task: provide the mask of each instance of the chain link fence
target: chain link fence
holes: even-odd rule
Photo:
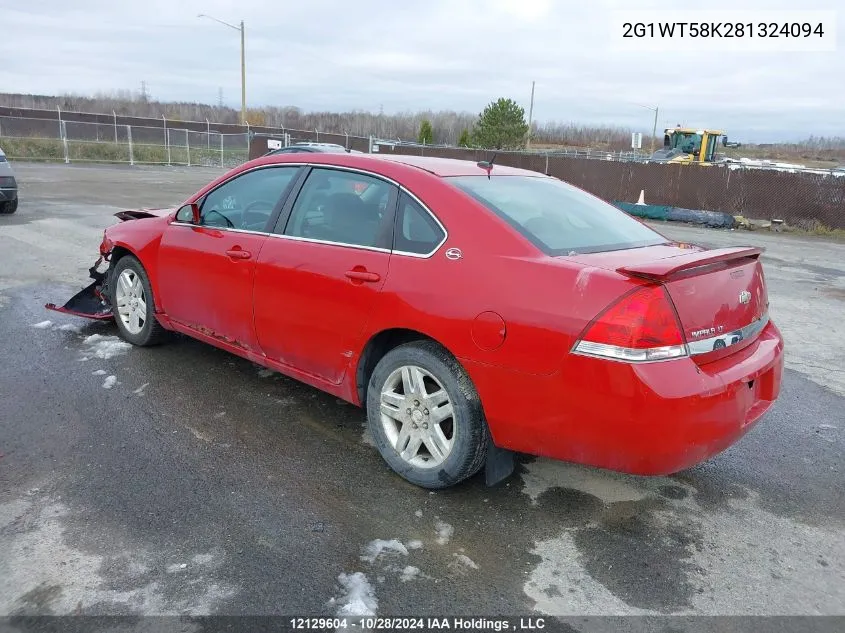
[[[169,122],[163,119],[161,127],[130,125],[78,121],[0,116],[0,146],[11,160],[60,161],[67,163],[123,163],[131,165],[166,165],[235,167],[249,159],[249,135],[245,133],[221,133],[213,131],[197,131],[180,127],[178,122]]]
[[[421,155],[474,161],[489,160],[495,153],[495,164],[545,173],[575,185],[607,201],[636,202],[643,191],[646,204],[693,210],[717,211],[756,220],[782,220],[789,225],[812,231],[825,232],[829,229],[845,229],[845,169],[768,169],[749,167],[736,163],[706,165],[662,164],[637,160],[586,160],[584,156],[570,156],[553,153],[499,151],[462,148],[419,147],[379,141],[379,152],[383,154]]]

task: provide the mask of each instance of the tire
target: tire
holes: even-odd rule
[[[5,214],[12,214],[16,212],[18,205],[18,200],[16,197],[14,200],[8,201],[4,203],[0,206],[0,211]]]
[[[479,397],[467,374],[457,361],[439,345],[431,341],[418,341],[396,347],[385,355],[376,366],[369,380],[367,402],[368,425],[381,456],[395,472],[411,483],[429,489],[440,489],[452,486],[476,474],[485,463],[489,433]],[[445,404],[451,405],[451,415],[446,414]],[[416,386],[422,382],[422,391]]]
[[[137,258],[131,255],[124,255],[113,267],[110,277],[109,298],[120,336],[129,343],[138,346],[150,346],[162,343],[168,334],[154,316],[154,298],[148,277],[143,267]],[[122,313],[123,308],[128,308],[129,313],[126,321]]]

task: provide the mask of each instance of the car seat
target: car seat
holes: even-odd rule
[[[370,246],[375,246],[379,222],[378,212],[362,201],[358,195],[351,193],[336,193],[327,197],[323,209],[325,230],[328,235],[322,238],[332,241]]]

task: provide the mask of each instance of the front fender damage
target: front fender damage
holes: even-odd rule
[[[62,307],[52,303],[47,303],[44,307],[50,310],[87,318],[102,320],[113,319],[112,307],[107,298],[108,270],[101,272],[97,270],[104,259],[102,255],[89,270],[89,275],[93,282],[72,297]]]

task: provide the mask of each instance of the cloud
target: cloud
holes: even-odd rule
[[[240,93],[239,33],[196,15],[202,12],[236,24],[242,18],[246,24],[248,100],[253,105],[295,105],[306,109],[407,111],[432,108],[478,112],[492,99],[508,95],[527,107],[532,81],[536,81],[535,119],[628,126],[650,132],[654,114],[636,104],[660,105],[659,127],[683,124],[723,128],[740,141],[767,141],[819,135],[845,135],[845,85],[835,78],[845,76],[845,56],[840,53],[724,53],[714,44],[713,53],[620,52],[610,39],[613,11],[630,8],[627,2],[566,3],[552,0],[434,0],[400,3],[388,0],[312,0],[306,3],[253,0],[235,6],[225,0],[153,0],[119,3],[108,0],[42,0],[32,5],[0,0],[4,29],[0,84],[8,91],[47,94],[138,90],[143,80],[154,99],[216,102],[220,87],[228,104],[237,105]],[[795,7],[788,1],[748,0],[742,9],[771,10]],[[678,4],[667,0],[637,3],[661,12]],[[714,11],[729,11],[735,3],[718,0],[707,4]],[[812,8],[836,9],[838,0],[827,0]]]

